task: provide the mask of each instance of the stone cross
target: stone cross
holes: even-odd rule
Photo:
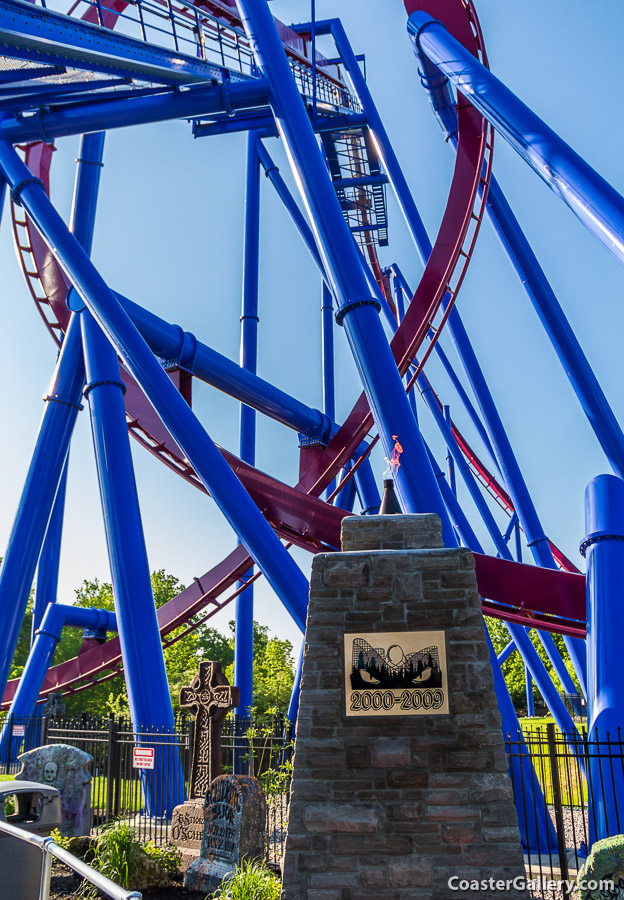
[[[180,690],[180,707],[190,708],[195,717],[194,740],[194,748],[189,793],[189,799],[204,798],[214,778],[221,774],[221,723],[230,709],[238,705],[240,698],[239,688],[231,687],[221,671],[221,663],[214,661],[202,661],[199,666],[199,670],[189,686]]]

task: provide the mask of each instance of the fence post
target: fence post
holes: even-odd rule
[[[118,736],[118,726],[113,716],[109,717],[108,732],[107,778],[107,786],[105,820],[108,822],[119,816],[121,785],[119,758],[120,754],[120,750]]]
[[[550,761],[556,827],[560,870],[563,883],[563,896],[565,900],[571,896],[567,886],[569,876],[568,865],[565,841],[565,834],[563,816],[562,797],[557,752],[555,729],[554,723],[548,723],[546,727]]]

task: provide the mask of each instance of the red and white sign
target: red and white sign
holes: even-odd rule
[[[133,768],[138,769],[154,769],[154,748],[149,748],[133,747]]]
[[[12,737],[25,737],[25,725],[12,725]]]

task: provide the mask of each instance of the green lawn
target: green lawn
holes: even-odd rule
[[[532,757],[535,775],[544,793],[546,802],[551,805],[554,801],[552,766],[546,734],[546,725],[555,723],[551,716],[524,718],[519,720],[529,751]],[[556,726],[556,753],[562,802],[564,806],[579,806],[587,803],[587,787],[586,782],[580,771],[573,754],[561,739],[561,732]]]

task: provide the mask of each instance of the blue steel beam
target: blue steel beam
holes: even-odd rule
[[[41,185],[33,181],[29,171],[10,144],[0,139],[0,168],[64,271],[136,380],[195,470],[198,476],[250,553],[300,629],[304,631],[308,594],[307,581],[216,447],[158,362],[112,293],[48,199]]]
[[[418,379],[418,383],[422,396],[431,412],[470,494],[497,549],[499,556],[512,561],[513,557],[488,505],[456,441],[440,407],[432,394],[432,389],[425,375],[422,372]],[[538,636],[566,693],[576,693],[576,688],[555,645],[551,635],[547,632],[537,631]],[[524,642],[525,649],[529,646]]]
[[[240,112],[233,116],[221,116],[210,122],[197,121],[193,122],[193,134],[196,138],[209,136],[213,135],[235,133],[248,130],[255,130],[260,138],[277,137],[279,134],[271,108]],[[366,126],[368,121],[365,115],[355,114],[321,117],[315,118],[312,122],[312,127],[316,133],[339,130],[360,128]]]
[[[131,77],[167,84],[183,84],[200,81],[224,80],[224,68],[210,63],[200,58],[145,42],[95,25],[78,18],[61,14],[21,0],[0,0],[0,45],[7,56],[68,67],[104,72],[115,75],[124,73]],[[249,77],[228,69],[228,78],[234,81],[244,81]]]
[[[255,375],[257,370],[258,295],[260,219],[260,164],[258,156],[259,139],[255,131],[248,133],[247,148],[243,273],[241,325],[240,366]],[[240,688],[240,698],[236,713],[242,716],[249,715],[253,704],[253,635],[254,589],[250,584],[236,599],[235,632],[234,683]],[[251,407],[241,403],[240,412],[240,459],[255,466],[256,434],[256,411]],[[254,571],[250,568],[245,577],[250,577]]]
[[[57,601],[58,581],[67,480],[68,472],[68,460],[67,458],[56,495],[43,546],[38,562],[37,577],[33,610],[31,636],[31,647],[44,614],[49,604]]]
[[[490,220],[556,352],[573,389],[607,458],[616,474],[624,478],[624,435],[615,415],[538,260],[496,179],[491,176],[487,199],[487,209]],[[429,96],[433,111],[450,141],[456,146],[457,113],[448,80],[430,60],[417,51],[421,81]]]
[[[609,740],[618,743],[624,720],[624,680],[621,673],[621,637],[624,626],[624,612],[621,600],[622,572],[624,568],[624,481],[612,475],[599,475],[588,484],[585,496],[585,519],[586,537],[581,546],[581,552],[586,558],[587,570],[588,727],[590,741],[599,741],[602,753],[589,754],[590,783],[594,788],[588,792],[591,841],[621,833],[621,816],[624,799],[624,773],[621,766],[612,766],[609,757],[611,753]]]
[[[535,560],[540,565],[550,568],[556,567],[549,545],[501,420],[458,311],[454,306],[448,318],[448,328],[480,409],[495,456],[498,465],[521,521]],[[427,261],[431,253],[432,245],[405,181],[404,189],[396,194],[423,262]],[[584,690],[585,669],[584,644],[577,639],[565,638],[565,642],[581,685]],[[371,123],[375,123],[379,133],[375,136],[381,144],[390,143],[370,93],[366,87],[364,109]],[[550,638],[543,638],[553,659],[559,660],[559,655]],[[561,680],[570,679],[566,669],[557,662]],[[344,34],[341,38],[345,54],[353,53]],[[398,162],[392,154],[389,158],[391,167],[398,166]],[[330,29],[334,27],[332,21],[329,25]]]
[[[84,377],[79,321],[73,316],[64,340],[49,393],[45,398],[46,404],[36,443],[0,573],[0,631],[3,637],[0,647],[0,696],[4,693],[38,559],[62,474],[76,417],[79,410]]]
[[[333,427],[333,422],[319,410],[307,406],[245,368],[238,365],[226,357],[197,340],[193,334],[183,331],[180,326],[170,324],[132,301],[115,293],[117,298],[155,355],[164,361],[177,363],[199,379],[234,397],[254,409],[309,437],[317,438],[322,442],[328,441]]]
[[[519,798],[531,797],[535,793],[537,801],[537,819],[531,814],[527,815],[527,810],[522,802],[518,802],[517,808],[523,842],[531,849],[548,849],[549,843],[551,848],[556,845],[556,836],[549,817],[544,814],[545,807],[539,784],[535,778],[529,753],[524,742],[524,737],[494,650],[487,627],[485,631],[488,644],[490,661],[492,668],[498,707],[501,714],[503,735],[506,740],[510,734],[521,742],[521,754],[513,763],[511,770],[515,796]],[[443,472],[432,455],[431,450],[427,447],[428,453],[450,515],[455,526],[462,539],[463,544],[475,552],[483,553],[483,549],[456,498],[450,489]],[[548,682],[547,674],[534,648],[525,632],[521,629],[524,637],[531,647],[534,653],[533,661],[540,675],[544,674]]]
[[[335,394],[334,371],[334,342],[333,329],[334,325],[333,298],[326,281],[322,279],[321,284],[321,338],[323,410],[330,420],[335,420]],[[327,488],[326,494],[327,498],[332,494],[337,482],[333,478]]]
[[[372,297],[352,236],[344,219],[311,125],[300,97],[266,0],[238,0],[239,11],[257,63],[270,84],[272,107],[312,224],[325,269],[338,305],[337,319],[344,327],[386,455],[391,456],[397,434],[404,449],[404,462],[398,470],[396,478],[397,493],[405,511],[434,511],[441,516],[445,540],[452,544],[454,534],[389,346],[379,319],[376,300]]]
[[[502,665],[509,657],[513,653],[516,648],[515,643],[512,638],[509,642],[498,655],[497,658],[499,665]]]
[[[263,78],[251,81],[231,84],[226,88],[221,84],[208,86],[194,85],[187,88],[165,89],[158,93],[148,89],[145,93],[137,91],[134,97],[122,99],[101,99],[73,104],[59,110],[39,109],[36,114],[11,118],[2,122],[2,137],[12,143],[22,143],[30,141],[49,140],[64,136],[183,118],[191,118],[204,115],[266,106],[268,99],[268,86]]]
[[[80,316],[86,375],[85,393],[89,409],[115,606],[119,623],[119,637],[131,717],[136,732],[157,723],[173,734],[175,726],[144,538],[123,400],[125,388],[121,380],[117,354],[90,313],[71,289],[67,302]],[[100,132],[83,136],[77,162],[75,196],[70,227],[74,238],[86,255],[91,253],[104,145],[104,134]],[[154,814],[161,815],[183,799],[173,788],[174,779],[170,779],[165,791],[157,791],[163,775],[162,759],[157,768],[145,774],[147,808]],[[179,766],[175,747],[171,756],[175,769]]]
[[[530,671],[526,665],[524,666],[525,673],[525,688],[527,707],[527,717],[530,718],[534,716],[533,682]]]
[[[523,103],[436,20],[423,12],[415,12],[408,19],[408,30],[417,48],[437,65],[441,71],[481,113],[621,264],[624,264],[624,198],[531,110]]]
[[[119,623],[119,636],[131,716],[134,727],[138,730],[158,724],[173,732],[174,720],[146,553],[123,401],[124,386],[120,378],[119,365],[115,351],[88,310],[80,312],[87,379],[85,391],[89,405],[100,492],[116,609]]]
[[[439,340],[434,344],[434,350],[472,423],[483,443],[497,472],[500,476],[497,460],[486,429],[467,392],[461,382]],[[396,273],[408,299],[412,298],[413,294],[397,265],[393,264],[392,268]],[[435,335],[430,331],[427,336],[430,341]]]
[[[497,184],[494,189],[494,198],[488,209],[503,243],[511,257],[530,296],[555,346],[597,434],[616,455],[624,455],[624,438],[613,414],[534,255]],[[533,556],[537,564],[551,569],[557,567],[514,453],[458,311],[455,306],[449,316],[448,327],[483,416],[498,466],[513,501]],[[416,55],[421,66],[421,79],[440,122],[455,146],[457,118],[447,80],[421,52],[419,44],[415,41]],[[563,636],[582,691],[586,694],[586,649],[583,640]],[[563,684],[569,692],[574,693],[575,688],[566,669],[562,665],[560,655],[551,637],[540,633],[540,639]],[[430,244],[424,243],[421,248],[424,256],[430,252]],[[520,550],[519,533],[515,539]]]
[[[70,606],[54,602],[48,605],[44,613],[41,623],[36,632],[34,642],[9,710],[9,716],[24,718],[32,716],[47,671],[52,661],[54,651],[61,638],[63,627],[77,627],[85,629],[112,632],[117,632],[117,619],[114,613],[101,609]],[[7,740],[3,733],[1,741]]]
[[[338,427],[323,413],[304,404],[197,340],[194,335],[166,322],[123,296],[113,292],[153,352],[163,361],[176,363],[199,379],[221,390],[244,404],[325,445]],[[363,510],[374,511],[379,505],[379,497],[369,459],[365,459],[354,475]],[[368,446],[364,443],[357,448],[355,458],[365,452]]]

